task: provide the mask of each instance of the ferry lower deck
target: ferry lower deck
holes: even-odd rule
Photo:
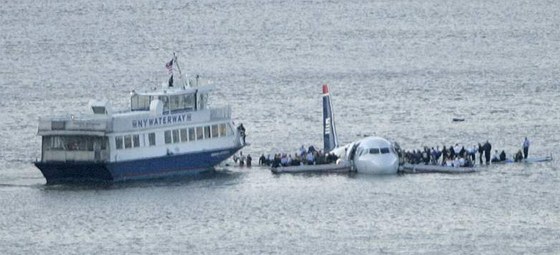
[[[162,157],[150,158],[130,161],[112,162],[89,162],[85,161],[65,162],[36,162],[35,165],[40,169],[47,181],[47,184],[52,184],[70,182],[97,181],[119,181],[136,180],[191,175],[197,174],[208,171],[213,171],[213,166],[228,158],[242,148],[241,146],[226,149],[222,149],[182,154],[172,154]]]

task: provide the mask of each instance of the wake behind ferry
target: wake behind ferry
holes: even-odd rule
[[[113,112],[110,102],[90,100],[89,106],[92,112],[88,114],[60,116],[39,119],[38,135],[42,137],[42,150],[41,159],[35,163],[46,179],[48,184],[73,181],[120,181],[195,174],[210,170],[216,165],[233,155],[245,145],[244,128],[235,127],[231,117],[231,107],[213,108],[208,107],[209,95],[213,88],[196,79],[190,79],[182,75],[176,56],[166,64],[171,76],[168,82],[162,85],[162,89],[145,92],[131,92],[130,109],[120,112]],[[174,80],[173,73],[176,68],[179,74]]]

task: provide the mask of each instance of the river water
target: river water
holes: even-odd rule
[[[61,1],[3,1],[0,7],[0,122],[0,251],[4,254],[378,254],[558,254],[560,250],[560,178],[558,161],[534,164],[490,165],[473,174],[459,175],[436,174],[392,176],[342,175],[274,175],[266,168],[220,167],[215,174],[186,179],[102,185],[47,186],[40,172],[31,163],[40,156],[40,139],[36,135],[39,116],[87,111],[88,99],[109,99],[115,108],[127,108],[129,91],[159,86],[166,78],[165,64],[176,51],[186,71],[211,79],[217,89],[210,99],[213,106],[232,105],[235,122],[245,124],[251,145],[242,151],[256,159],[262,153],[293,152],[302,145],[321,145],[321,83],[330,84],[339,138],[344,144],[366,135],[379,135],[398,141],[404,149],[455,144],[471,145],[489,140],[494,148],[514,154],[526,135],[532,142],[531,155],[560,155],[560,88],[560,2],[550,0],[398,1],[364,0],[334,1],[239,0],[163,1]],[[453,117],[464,117],[465,122],[453,123]]]

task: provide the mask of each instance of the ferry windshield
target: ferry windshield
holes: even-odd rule
[[[152,100],[152,96],[133,95],[131,98],[131,110],[134,111],[149,110],[150,104],[150,103]]]
[[[182,111],[189,111],[194,110],[194,94],[185,94],[181,95],[176,95],[170,96],[170,104],[169,108],[172,113]]]
[[[136,94],[131,97],[131,111],[149,111],[151,101],[157,98],[163,103],[163,112],[166,114],[170,112],[173,113],[183,111],[191,111],[195,109],[195,94],[183,94],[167,96],[158,96],[140,95]]]

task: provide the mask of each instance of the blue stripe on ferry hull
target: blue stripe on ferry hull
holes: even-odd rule
[[[81,162],[38,162],[34,164],[40,169],[47,180],[47,184],[66,182],[85,181],[119,181],[158,178],[174,176],[192,175],[211,170],[213,167],[231,156],[243,147],[241,147],[185,154],[172,155],[155,158],[118,162],[105,163]]]

